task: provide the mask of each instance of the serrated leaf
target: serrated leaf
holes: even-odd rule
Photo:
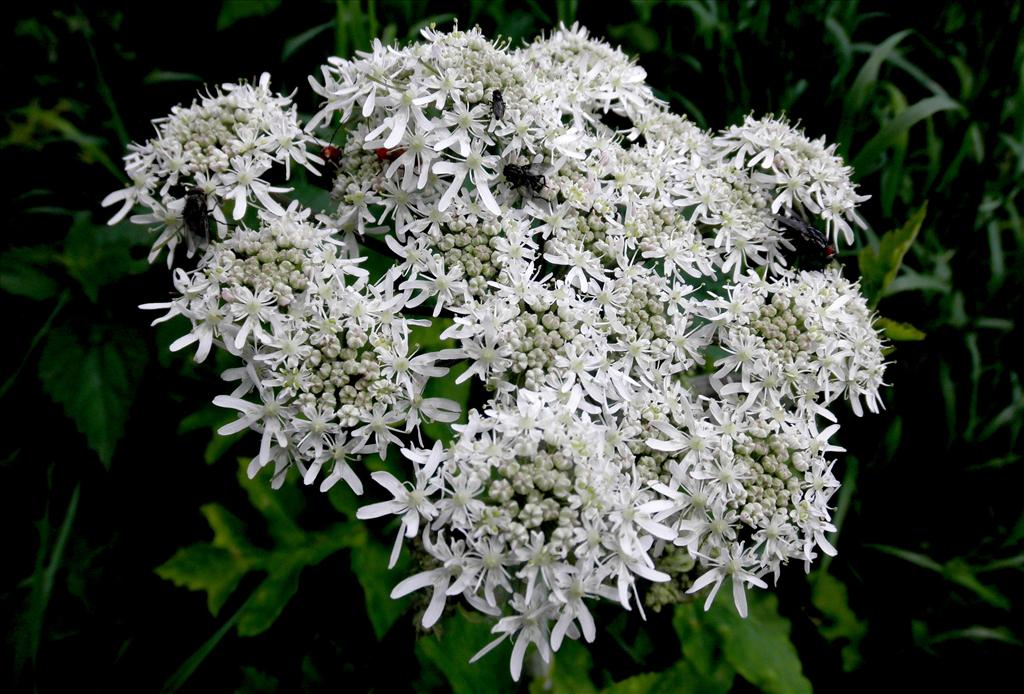
[[[887,338],[892,341],[920,341],[926,339],[926,333],[908,323],[896,321],[888,318],[880,317],[875,320],[875,327],[884,331]]]
[[[207,601],[210,612],[216,616],[249,568],[249,563],[226,549],[207,543],[200,543],[179,550],[167,562],[156,568],[156,573],[162,578],[194,591],[203,590],[207,592]]]
[[[877,248],[866,247],[861,250],[858,257],[862,289],[869,302],[870,306],[874,307],[890,284],[896,277],[906,253],[917,236],[926,215],[927,205],[923,205],[901,228],[888,232],[881,237]]]
[[[152,242],[148,232],[137,225],[125,222],[113,227],[108,227],[94,224],[88,211],[76,214],[71,228],[68,233],[60,259],[69,274],[78,281],[86,295],[93,302],[97,302],[99,289],[126,276],[143,272],[150,266],[146,260],[146,250]]]
[[[400,577],[411,575],[410,562],[405,552],[400,556],[395,568],[390,571],[386,569],[389,560],[390,548],[373,539],[365,530],[365,526],[359,525],[355,526],[363,531],[361,540],[353,544],[351,552],[351,567],[363,590],[367,614],[371,622],[377,640],[381,641],[393,625],[409,607],[411,601],[391,599],[390,592]]]
[[[812,690],[811,684],[803,674],[800,660],[795,647],[789,638],[790,626],[789,621],[777,613],[777,599],[773,594],[759,594],[751,601],[748,618],[742,618],[732,609],[713,609],[707,613],[709,621],[721,638],[725,657],[742,677],[769,694],[809,694]]]
[[[277,491],[271,488],[272,470],[266,468],[252,479],[247,476],[247,461],[241,461],[238,476],[239,483],[245,491],[251,504],[264,516],[271,536],[278,544],[292,545],[299,544],[305,533],[293,520],[301,501],[297,489],[292,485],[286,485]]]
[[[254,636],[264,632],[275,622],[298,589],[299,577],[303,566],[297,562],[274,565],[270,574],[255,590],[240,612],[238,620],[238,635],[243,636]]]
[[[265,16],[277,9],[280,4],[280,0],[223,0],[216,27],[218,31],[224,30],[239,21],[248,18]]]
[[[557,652],[553,654],[551,665],[545,675],[530,682],[529,694],[592,694],[597,692],[590,678],[590,673],[593,663],[588,649],[581,641],[565,639]]]
[[[44,271],[44,267],[53,263],[55,259],[53,252],[45,246],[14,248],[0,255],[0,290],[35,300],[42,300],[53,297],[58,292],[58,283]]]
[[[514,691],[514,685],[510,676],[509,661],[511,648],[508,640],[474,663],[469,663],[470,658],[496,637],[490,633],[492,622],[480,615],[469,615],[459,610],[439,623],[434,629],[417,640],[415,648],[417,656],[421,663],[434,666],[442,673],[456,694],[494,693]],[[531,657],[532,645],[525,658]]]
[[[830,642],[840,642],[844,672],[851,672],[859,666],[861,661],[860,645],[867,633],[867,625],[859,619],[849,606],[847,587],[838,579],[825,571],[817,571],[812,581],[812,602],[824,617],[824,621],[819,627],[819,632]]]
[[[238,633],[243,636],[255,635],[267,630],[280,615],[295,593],[301,573],[305,568],[318,564],[341,549],[359,541],[366,530],[359,524],[335,524],[319,532],[305,532],[295,523],[295,515],[298,511],[297,495],[289,504],[287,492],[298,493],[292,485],[276,492],[269,489],[270,474],[261,474],[251,480],[245,475],[246,461],[241,461],[242,482],[254,507],[263,515],[274,546],[269,550],[258,547],[247,538],[244,522],[219,504],[206,504],[200,509],[214,533],[213,543],[202,543],[182,550],[157,571],[160,575],[170,579],[193,590],[208,590],[211,610],[218,609],[243,576],[250,571],[262,571],[268,574],[249,597],[237,615]],[[221,562],[219,575],[226,572],[227,561],[232,561],[239,573],[232,584],[225,577],[223,586],[212,578],[202,579],[202,572],[172,571],[178,566],[189,567],[179,557],[183,552],[188,559],[193,552],[203,552],[197,558],[209,557]],[[215,603],[212,588],[222,589]]]
[[[219,504],[207,504],[200,507],[201,511],[214,533],[213,546],[224,549],[239,557],[257,557],[262,553],[255,549],[246,537],[244,525],[238,517]]]
[[[108,468],[117,444],[122,435],[148,356],[145,344],[131,329],[108,329],[92,328],[85,343],[70,329],[55,329],[48,333],[38,364],[38,373],[44,389],[53,400],[60,404],[104,464]]]

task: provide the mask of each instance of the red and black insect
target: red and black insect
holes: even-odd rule
[[[338,147],[334,146],[333,141],[342,124],[340,122],[331,137],[330,141],[320,149],[320,156],[324,160],[326,165],[324,170],[317,179],[316,183],[321,187],[329,191],[332,189],[335,176],[341,165],[343,154],[342,150]]]
[[[340,162],[342,157],[342,151],[338,148],[330,144],[328,144],[321,149],[321,156],[331,169],[336,169],[340,166]]]
[[[830,243],[824,233],[799,219],[776,214],[775,218],[783,228],[795,249],[795,254],[792,258],[801,269],[818,270],[823,269],[836,258],[837,254],[835,247]]]
[[[406,148],[398,148],[390,149],[381,147],[374,150],[374,151],[378,159],[382,162],[393,162],[406,152]]]

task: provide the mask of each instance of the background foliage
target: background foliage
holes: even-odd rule
[[[236,460],[255,445],[212,434],[228,416],[210,405],[221,364],[197,365],[166,350],[179,325],[152,330],[136,305],[169,295],[167,270],[145,265],[146,235],[127,224],[108,229],[97,202],[124,179],[119,166],[125,143],[148,135],[149,121],[204,86],[271,71],[278,90],[298,89],[301,109],[315,107],[305,79],[328,54],[350,55],[376,37],[407,42],[426,23],[460,21],[518,41],[574,18],[636,56],[661,95],[700,124],[718,129],[749,113],[786,112],[813,136],[825,134],[856,167],[873,231],[841,258],[852,274],[859,267],[895,342],[884,415],[845,422],[837,515],[839,556],[806,574],[791,566],[777,592],[759,599],[743,622],[724,598],[707,615],[695,603],[640,619],[611,608],[592,651],[567,643],[550,672],[520,690],[786,692],[938,685],[1014,678],[1024,643],[1024,523],[1021,460],[1024,238],[1018,206],[1024,171],[1024,58],[1021,2],[992,3],[970,13],[958,2],[934,2],[927,12],[910,3],[633,2],[596,5],[572,0],[452,4],[345,0],[332,4],[226,1],[164,7],[156,17],[136,2],[101,10],[21,4],[5,12],[3,164],[5,225],[0,255],[5,354],[0,386],[5,436],[0,444],[0,506],[6,538],[0,594],[8,641],[1,673],[15,691],[62,691],[70,680],[85,691],[333,690],[511,690],[505,653],[468,667],[465,661],[486,639],[487,626],[455,612],[429,635],[416,631],[415,601],[390,602],[384,535],[354,520],[354,497],[294,489],[276,495],[239,475]]]

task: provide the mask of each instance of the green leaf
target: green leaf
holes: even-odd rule
[[[908,323],[900,322],[888,318],[880,317],[875,320],[875,327],[884,331],[887,338],[892,341],[920,341],[926,339],[926,333]]]
[[[742,677],[769,694],[799,694],[812,692],[811,684],[802,673],[802,668],[796,649],[789,638],[790,626],[789,621],[778,614],[776,597],[769,593],[751,595],[749,614],[746,619],[740,617],[731,606],[712,610],[707,613],[710,622],[721,638],[725,657]]]
[[[251,503],[263,516],[274,545],[270,550],[258,547],[247,538],[245,526],[237,516],[218,504],[205,504],[201,509],[213,532],[213,543],[200,543],[181,550],[157,570],[158,574],[192,590],[207,590],[210,610],[215,614],[249,571],[262,571],[268,574],[251,594],[237,616],[238,633],[243,636],[253,636],[267,630],[280,615],[296,592],[301,572],[307,567],[316,565],[339,550],[359,541],[366,532],[360,524],[335,524],[319,532],[305,532],[296,524],[295,517],[301,507],[298,492],[292,485],[276,492],[269,488],[271,477],[269,469],[251,480],[245,474],[247,461],[240,461],[240,476]]]
[[[238,632],[240,636],[254,636],[264,632],[275,622],[298,589],[299,577],[303,566],[295,560],[282,565],[275,563],[268,576],[254,591],[240,612],[238,620]]]
[[[871,307],[876,306],[882,295],[896,277],[906,253],[917,236],[925,217],[928,205],[923,205],[901,228],[885,233],[880,240],[877,248],[866,246],[859,253],[859,268],[862,276],[861,285]]]
[[[364,503],[351,489],[347,483],[339,482],[331,487],[327,493],[328,499],[334,508],[345,516],[349,520],[355,520],[358,507]]]
[[[247,461],[241,461],[237,479],[245,491],[251,504],[264,516],[271,536],[278,544],[291,545],[301,544],[306,533],[295,523],[294,517],[302,500],[298,495],[298,489],[293,485],[286,485],[277,491],[271,488],[272,470],[266,468],[253,478],[249,478],[247,472]]]
[[[143,84],[148,85],[166,83],[189,82],[203,82],[202,76],[192,73],[187,73],[154,69],[143,78]]]
[[[35,246],[31,247],[14,248],[0,255],[0,289],[8,293],[36,300],[43,300],[55,296],[58,290],[57,282],[44,272],[44,266],[54,263],[55,257],[53,252],[45,246]]]
[[[179,550],[165,563],[156,568],[156,573],[162,578],[172,581],[175,585],[195,591],[202,590],[207,592],[208,609],[215,617],[250,567],[249,563],[225,549],[206,543],[200,543]]]
[[[580,641],[565,639],[558,652],[554,653],[549,667],[546,673],[530,682],[529,694],[593,694],[597,692],[590,678],[589,673],[593,665],[589,650]]]
[[[867,625],[860,620],[849,606],[848,593],[845,584],[827,572],[819,571],[814,574],[812,581],[812,603],[822,613],[824,620],[818,631],[831,643],[840,643],[844,672],[852,672],[861,664],[861,654],[860,645],[867,633]]]
[[[148,232],[137,225],[126,222],[113,227],[94,225],[88,212],[77,213],[66,238],[63,252],[60,258],[69,274],[78,281],[85,293],[93,303],[98,301],[99,289],[120,279],[125,276],[144,272],[149,266],[146,260],[146,252],[151,242]]]
[[[656,51],[660,45],[661,39],[654,29],[639,21],[635,21],[624,24],[608,26],[608,34],[617,41],[626,43],[640,53],[650,53]]]
[[[387,571],[391,548],[377,541],[365,531],[365,525],[355,525],[361,532],[361,538],[352,544],[351,559],[351,568],[363,590],[367,614],[373,627],[377,640],[381,641],[393,625],[408,609],[411,603],[409,599],[396,600],[391,598],[390,594],[393,587],[401,578],[412,574],[408,553],[402,553],[394,569]]]
[[[280,680],[276,677],[252,667],[243,666],[241,670],[243,677],[243,683],[235,690],[235,694],[275,694],[282,690]]]
[[[685,660],[680,660],[670,668],[662,672],[641,674],[616,683],[602,690],[600,694],[706,694],[726,693],[729,689],[706,683],[696,672],[690,663]]]
[[[494,638],[490,631],[492,623],[489,619],[477,614],[470,615],[460,609],[440,622],[434,629],[417,640],[415,648],[418,659],[427,666],[434,666],[442,673],[456,694],[494,693],[515,691],[509,672],[510,644],[508,640],[474,663],[469,663],[470,658]],[[532,645],[525,658],[531,657]]]
[[[217,21],[217,30],[221,31],[244,19],[255,17],[265,16],[277,9],[280,4],[280,0],[224,0]]]
[[[450,444],[455,437],[455,432],[452,428],[452,424],[464,424],[467,420],[468,406],[472,385],[472,379],[468,379],[459,384],[455,382],[468,367],[468,363],[463,362],[454,365],[445,376],[431,378],[427,383],[424,390],[424,397],[438,397],[452,400],[460,406],[461,413],[458,419],[453,423],[441,422],[424,422],[421,429],[435,441],[440,441],[446,445]]]
[[[680,643],[684,659],[689,665],[704,691],[713,691],[727,692],[731,689],[736,671],[722,654],[722,641],[714,630],[708,628],[708,617],[698,601],[690,601],[676,604],[673,615],[673,625]]]
[[[78,335],[68,329],[56,329],[48,333],[38,364],[38,373],[44,389],[53,400],[60,404],[104,464],[108,468],[116,446],[123,433],[148,356],[145,344],[134,331],[114,327],[109,329],[93,328],[83,343]]]

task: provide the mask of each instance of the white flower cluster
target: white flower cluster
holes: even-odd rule
[[[432,589],[421,623],[429,628],[455,595],[496,620],[497,641],[513,638],[512,675],[518,679],[529,643],[546,659],[566,638],[596,638],[589,601],[611,599],[627,609],[659,608],[710,586],[707,607],[728,578],[737,610],[746,614],[745,585],[761,586],[791,560],[808,563],[832,549],[829,501],[837,487],[829,439],[839,428],[830,406],[846,399],[857,415],[878,409],[884,369],[881,344],[858,286],[809,254],[807,240],[792,236],[794,224],[826,242],[851,241],[859,197],[835,149],[776,118],[753,119],[715,135],[668,111],[645,84],[645,72],[623,54],[573,26],[518,50],[489,42],[478,31],[424,32],[424,41],[402,49],[380,45],[350,61],[332,58],[311,85],[326,102],[305,131],[339,121],[345,140],[322,150],[333,173],[334,208],[315,218],[295,200],[285,208],[274,196],[284,191],[257,178],[274,165],[313,162],[286,98],[241,85],[163,121],[160,137],[128,155],[134,186],[111,199],[171,211],[136,218],[160,228],[159,246],[172,246],[189,226],[170,190],[176,183],[203,189],[215,220],[225,203],[259,208],[256,228],[223,226],[194,271],[175,270],[179,298],[161,306],[189,318],[193,329],[172,348],[197,344],[199,360],[216,344],[241,357],[245,365],[227,374],[240,385],[214,402],[241,412],[222,432],[252,428],[263,435],[251,472],[273,462],[278,484],[294,466],[310,484],[326,469],[322,489],[341,479],[361,494],[359,456],[399,447],[410,474],[372,473],[392,499],[362,507],[359,517],[400,516],[391,565],[408,540],[423,568],[398,584],[392,596]],[[454,422],[463,414],[455,402],[424,396],[426,383],[459,360],[467,365],[456,382],[478,381],[481,393],[450,444],[423,444],[423,419]],[[208,146],[178,161],[163,154],[192,137],[180,122],[224,122],[221,102],[242,93],[263,95],[232,101],[232,116]],[[362,266],[364,244],[388,250],[396,263],[375,282]],[[440,320],[447,349],[414,354],[415,333]],[[287,137],[265,140],[268,126],[231,128],[234,123],[277,123],[287,113]],[[240,182],[243,160],[257,172]]]
[[[103,206],[123,204],[109,224],[120,222],[137,203],[147,208],[148,213],[131,217],[133,223],[152,226],[160,231],[149,259],[151,263],[166,247],[168,251],[168,265],[172,266],[175,248],[185,239],[190,258],[198,246],[208,243],[209,239],[198,239],[189,233],[185,212],[187,197],[176,189],[196,189],[202,193],[205,209],[216,218],[219,235],[226,235],[228,228],[221,204],[232,202],[234,220],[241,220],[252,203],[278,214],[285,212],[271,194],[289,192],[289,188],[274,187],[262,178],[273,166],[283,164],[287,178],[293,161],[317,173],[313,165],[322,163],[322,159],[306,150],[315,140],[302,129],[290,98],[272,93],[269,88],[270,74],[264,73],[257,84],[227,84],[188,107],[174,106],[169,116],[153,121],[158,136],[141,144],[131,144],[125,160],[125,170],[132,182],[130,187],[110,194],[102,202]]]

